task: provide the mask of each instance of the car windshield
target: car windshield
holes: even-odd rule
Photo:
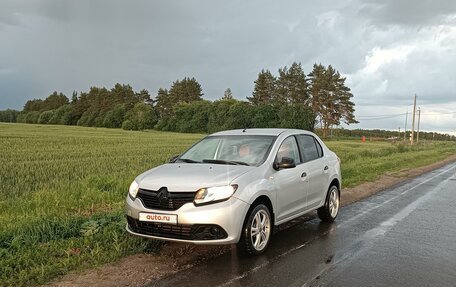
[[[229,135],[225,136],[208,136],[196,144],[188,150],[177,159],[178,162],[199,163],[231,164],[234,165],[245,165],[258,166],[264,162],[273,143],[276,137],[274,136],[246,135]]]

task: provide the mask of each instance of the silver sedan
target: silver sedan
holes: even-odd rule
[[[169,163],[156,167],[136,177],[130,187],[126,201],[127,231],[135,235],[156,239],[204,244],[238,244],[238,250],[248,255],[255,255],[264,252],[270,241],[272,228],[314,210],[318,210],[318,215],[322,221],[333,222],[338,215],[341,182],[340,161],[336,154],[327,148],[318,136],[306,130],[276,129],[245,129],[219,132],[207,136],[180,155],[172,158]]]

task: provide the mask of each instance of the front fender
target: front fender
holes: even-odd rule
[[[241,190],[236,191],[233,197],[243,201],[250,205],[251,205],[261,196],[266,196],[271,202],[273,210],[271,212],[275,213],[276,207],[276,194],[272,180],[262,178],[258,180],[248,182],[246,178],[243,180],[235,180]],[[246,214],[247,216],[247,211],[243,215],[245,219]]]
[[[250,183],[245,186],[240,192],[236,192],[233,196],[251,205],[256,199],[263,195],[268,197],[272,204],[274,210],[276,206],[276,194],[274,189],[273,184],[270,180],[265,179],[261,179]],[[240,186],[242,184],[237,184]]]

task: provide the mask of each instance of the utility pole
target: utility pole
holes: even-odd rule
[[[416,141],[418,144],[419,140],[420,124],[420,115],[421,111],[419,107],[418,110],[418,120],[417,133],[417,137]]]
[[[406,141],[407,131],[407,121],[408,115],[408,111],[407,109],[405,120],[404,136],[404,142]]]
[[[398,139],[397,137],[398,141],[400,139],[401,131],[401,127],[398,127]]]
[[[417,97],[415,93],[414,100],[413,112],[412,119],[412,123],[411,140],[411,145],[415,144],[414,143],[414,137],[415,121],[416,105],[416,99]]]

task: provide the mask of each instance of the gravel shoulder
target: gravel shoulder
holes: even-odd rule
[[[228,246],[204,246],[175,243],[169,243],[163,247],[159,254],[137,254],[123,258],[116,262],[112,263],[93,269],[87,270],[80,272],[72,272],[43,286],[140,286],[155,280],[163,276],[172,274],[181,270],[189,268],[201,262],[220,255],[228,251],[234,247]],[[400,184],[408,179],[416,177],[450,163],[456,161],[456,156],[451,156],[444,160],[427,166],[390,173],[385,174],[375,181],[363,183],[355,187],[343,189],[341,197],[341,205],[344,206],[375,194],[393,186]],[[307,220],[310,216],[305,216],[278,228],[283,229]]]

